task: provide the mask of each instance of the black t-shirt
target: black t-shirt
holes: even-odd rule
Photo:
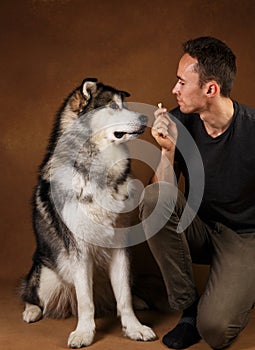
[[[170,112],[186,127],[193,138],[197,146],[201,156],[204,168],[204,190],[200,207],[198,213],[201,219],[208,223],[219,222],[240,233],[251,232],[255,232],[255,109],[245,106],[234,101],[234,113],[232,121],[230,125],[226,131],[217,137],[213,138],[206,132],[203,122],[197,114],[183,114],[178,107]],[[187,188],[189,191],[189,175],[187,169],[187,159],[183,160],[177,151],[177,160],[180,164],[180,168],[185,176]]]

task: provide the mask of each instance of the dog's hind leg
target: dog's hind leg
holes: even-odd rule
[[[129,272],[129,261],[125,249],[114,249],[110,266],[110,277],[113,289],[117,303],[117,307],[118,313],[121,319],[122,326],[124,334],[128,337],[134,340],[138,340],[147,341],[152,340],[156,338],[156,336],[152,329],[140,323],[134,313],[132,305],[132,299],[130,287]]]
[[[33,264],[32,268],[27,276],[23,281],[20,287],[20,294],[22,299],[25,303],[25,309],[23,312],[23,320],[28,323],[38,321],[42,316],[42,310],[40,306],[40,301],[38,295],[38,291],[40,280],[41,269],[41,265]]]
[[[23,282],[22,291],[22,297],[25,302],[25,309],[23,313],[23,320],[29,323],[37,321],[42,317],[63,318],[76,314],[76,304],[74,296],[72,292],[72,288],[59,277],[56,272],[44,266],[40,266],[40,268],[32,269],[36,272],[31,272],[26,282]]]
[[[44,266],[43,265],[41,272],[40,280],[40,284],[38,290],[38,294],[41,305],[43,309],[43,317],[61,318],[65,318],[72,315],[76,314],[76,306],[74,298],[72,291],[72,287],[65,282],[60,277],[56,272]]]
[[[42,316],[42,311],[40,307],[36,305],[28,303],[25,303],[25,309],[23,312],[23,320],[28,323],[30,323],[38,321]]]

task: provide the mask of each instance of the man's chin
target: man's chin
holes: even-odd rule
[[[193,109],[192,111],[192,109],[187,107],[183,105],[179,105],[180,111],[183,113],[188,114],[195,113]]]
[[[179,105],[180,111],[183,113],[188,113],[187,108],[186,109],[184,105]]]

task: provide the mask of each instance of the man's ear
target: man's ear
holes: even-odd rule
[[[213,81],[206,83],[206,89],[207,89],[206,93],[208,96],[209,97],[214,97],[220,90],[220,88],[217,82]]]
[[[90,100],[89,99],[94,92],[95,94],[95,92],[97,88],[97,84],[96,84],[98,80],[95,78],[86,78],[85,80],[84,78],[82,85],[82,89],[81,89],[84,96],[86,100]]]

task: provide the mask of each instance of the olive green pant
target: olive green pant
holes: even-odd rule
[[[192,304],[198,297],[194,281],[192,263],[210,264],[210,273],[205,290],[201,296],[198,307],[197,327],[202,338],[214,349],[221,349],[231,344],[248,323],[249,316],[255,301],[255,233],[238,234],[220,223],[216,223],[213,228],[207,225],[188,207],[184,195],[171,184],[161,182],[149,185],[145,189],[143,199],[140,205],[140,216],[150,249],[159,266],[166,286],[170,307],[174,310],[183,310]],[[183,232],[177,233],[177,228],[186,206],[186,221],[190,219],[189,227],[184,228]]]

